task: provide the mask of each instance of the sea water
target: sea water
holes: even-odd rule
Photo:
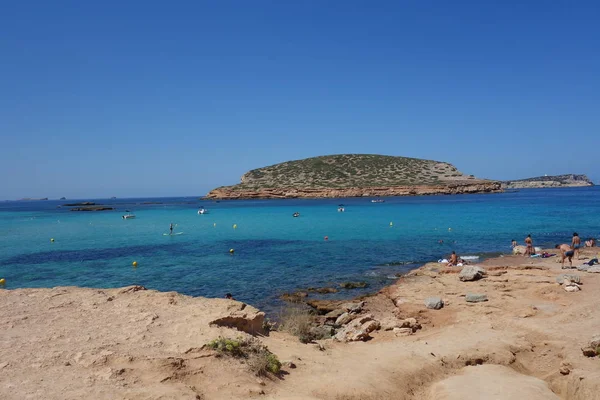
[[[569,243],[573,232],[577,231],[583,239],[598,236],[600,229],[600,188],[533,189],[497,194],[386,198],[384,203],[372,203],[370,198],[306,200],[278,200],[208,201],[193,197],[185,198],[86,200],[115,207],[116,211],[74,212],[63,206],[66,201],[36,201],[0,202],[0,278],[6,278],[6,288],[70,286],[109,288],[136,284],[163,291],[174,291],[193,296],[222,297],[229,291],[237,299],[267,310],[274,310],[281,305],[279,297],[284,292],[327,286],[337,287],[343,281],[365,281],[369,287],[320,296],[326,298],[346,298],[374,291],[391,282],[396,276],[424,263],[447,257],[453,249],[460,255],[486,255],[510,252],[511,239],[515,239],[522,245],[526,234],[532,234],[535,246],[552,247],[557,243]],[[127,210],[134,212],[136,219],[121,219]],[[168,236],[170,223],[176,224],[174,231],[184,234]],[[207,207],[209,214],[197,215],[199,206]],[[344,204],[345,212],[337,212],[339,204]],[[299,218],[292,217],[293,212],[300,212]]]

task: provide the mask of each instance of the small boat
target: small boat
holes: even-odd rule
[[[122,216],[122,219],[134,219],[137,217],[133,214],[129,213],[130,214],[126,214]]]
[[[339,208],[338,206],[338,212],[345,212],[345,208],[340,206]]]
[[[372,199],[371,202],[374,203],[383,203],[386,201],[382,199]]]

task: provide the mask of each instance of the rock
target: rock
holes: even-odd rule
[[[287,360],[286,361],[282,361],[282,366],[287,367],[285,368],[295,369],[297,367],[295,363],[291,361]]]
[[[309,333],[315,340],[327,339],[331,338],[335,331],[334,328],[328,325],[322,325],[318,326],[314,326],[310,328]]]
[[[393,331],[396,336],[408,336],[412,334],[413,332],[414,331],[410,328],[394,328]]]
[[[591,347],[586,347],[581,349],[583,353],[584,356],[589,357],[595,357],[597,354],[596,349]]]
[[[394,300],[394,303],[396,307],[400,307],[402,305],[406,303],[406,300],[402,298],[398,298]]]
[[[255,308],[239,302],[234,302],[237,303],[237,309],[235,308],[229,310],[229,315],[216,319],[210,322],[209,325],[214,325],[232,328],[251,334],[264,333],[264,329],[265,313],[259,311]]]
[[[575,274],[562,274],[556,277],[556,282],[562,285],[565,281],[566,280],[568,280],[570,284],[571,282],[575,283],[580,284],[581,282],[580,276]]]
[[[133,293],[139,291],[143,291],[148,290],[143,286],[138,285],[135,285],[131,286],[125,287],[119,290],[118,294]]]
[[[584,264],[576,267],[577,269],[577,270],[584,272],[586,272],[592,267],[586,264]]]
[[[338,325],[344,325],[352,321],[353,317],[354,316],[347,312],[345,312],[336,319],[335,324]]]
[[[345,311],[341,309],[337,309],[330,312],[329,312],[325,315],[326,319],[330,319],[335,321],[341,315],[345,313]]]
[[[461,271],[459,275],[459,279],[462,281],[472,281],[480,279],[485,275],[486,275],[486,271],[484,269],[477,266],[465,266]]]
[[[600,266],[593,266],[589,268],[588,268],[586,272],[591,273],[600,273]]]
[[[374,320],[372,315],[368,314],[357,318],[346,325],[334,336],[334,339],[345,342],[352,341],[363,341],[370,338],[369,333],[375,330],[379,329],[380,325],[379,321]]]
[[[362,302],[358,303],[345,303],[341,305],[341,308],[351,313],[360,313],[365,304],[365,302]]]
[[[340,283],[340,287],[346,289],[364,288],[368,286],[369,285],[365,282],[342,282],[344,283]]]
[[[591,348],[598,349],[600,346],[600,335],[593,336],[589,343],[589,345]]]
[[[438,297],[430,297],[425,299],[425,304],[428,309],[433,309],[437,310],[441,309],[444,305],[444,303],[442,299]]]
[[[483,302],[488,301],[488,298],[486,294],[480,294],[468,293],[465,298],[467,302],[474,303]]]
[[[571,364],[563,361],[561,364],[559,371],[559,373],[563,375],[567,375],[570,373],[571,369]]]
[[[324,300],[316,299],[308,300],[305,303],[316,310],[319,315],[324,315],[335,310],[342,308],[339,301]]]
[[[568,292],[574,292],[582,290],[580,288],[577,284],[571,283],[570,284],[566,283],[567,281],[566,279],[565,281],[564,290]]]
[[[313,292],[323,294],[336,293],[339,291],[335,288],[329,287],[318,288],[314,288],[312,287],[307,289],[308,292]]]
[[[381,330],[388,331],[395,329],[393,328],[398,328],[402,327],[402,323],[405,321],[401,321],[396,318],[390,317],[386,318],[385,318],[380,321],[381,325]]]
[[[308,293],[307,292],[297,291],[298,292],[289,293],[285,293],[280,296],[280,299],[288,302],[297,303],[301,302],[304,298],[308,297]]]

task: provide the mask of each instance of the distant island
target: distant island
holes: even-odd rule
[[[363,154],[343,154],[316,157],[286,162],[252,170],[243,175],[240,184],[216,188],[208,193],[207,199],[293,198],[334,198],[450,194],[502,192],[501,182],[479,179],[462,173],[450,163],[405,157]]]
[[[566,175],[550,176],[543,176],[525,179],[501,182],[504,189],[538,188],[569,187],[575,187],[594,186],[593,182],[585,175],[567,174]]]

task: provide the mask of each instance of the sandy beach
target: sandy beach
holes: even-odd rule
[[[0,333],[0,397],[6,399],[245,399],[249,398],[346,400],[363,399],[600,399],[600,360],[586,349],[594,337],[600,336],[600,309],[597,304],[600,290],[600,274],[575,270],[562,270],[556,256],[547,259],[516,256],[504,256],[476,264],[487,272],[478,280],[462,281],[461,268],[448,268],[432,263],[413,271],[371,297],[324,308],[323,322],[339,319],[347,311],[335,338],[304,344],[288,333],[263,331],[264,313],[237,301],[188,297],[173,292],[163,293],[136,287],[117,289],[70,288],[0,290],[0,309],[3,317]],[[246,364],[204,346],[220,336],[235,338],[253,335],[282,361],[281,374],[257,377]],[[565,273],[579,276],[580,291],[566,292],[564,281],[556,278]],[[428,309],[424,303],[434,296],[444,301],[441,309]],[[598,249],[583,249],[582,258],[595,258]]]

